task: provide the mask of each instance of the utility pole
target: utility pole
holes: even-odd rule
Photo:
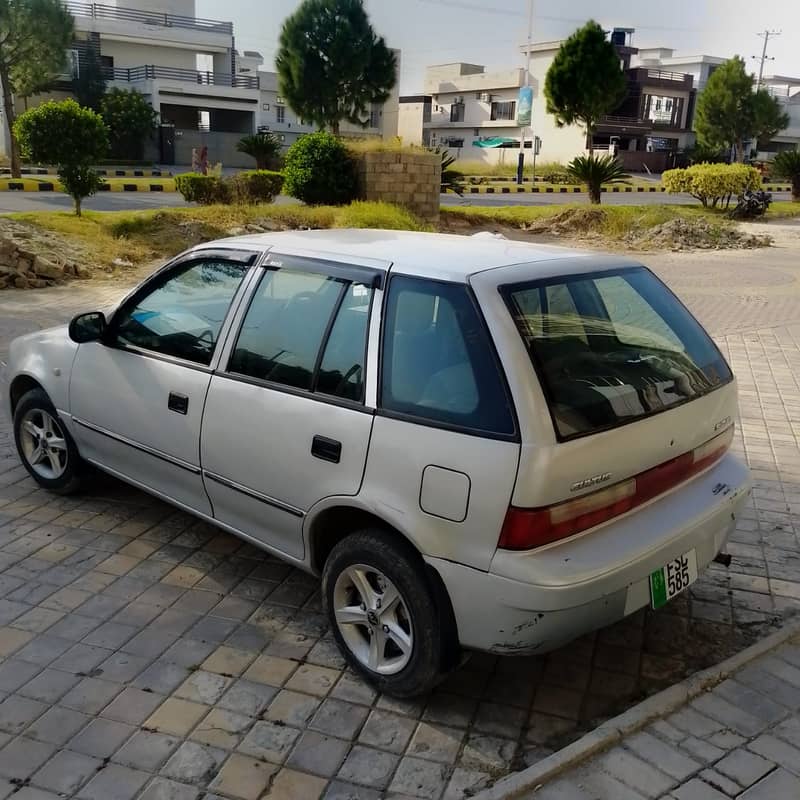
[[[534,0],[528,0],[528,24],[525,73],[524,80],[524,86],[527,90],[530,86],[530,74],[531,50],[533,31],[534,5]],[[521,185],[523,182],[525,138],[525,125],[520,129],[520,152],[518,157],[517,178],[517,184]],[[532,103],[531,105],[531,123],[532,153],[535,149],[535,143],[533,140],[532,117]]]
[[[763,77],[764,64],[766,60],[774,60],[774,57],[768,57],[767,54],[768,43],[770,38],[781,35],[781,31],[772,30],[766,29],[765,31],[758,33],[758,37],[763,37],[764,43],[761,56],[752,56],[752,58],[760,61],[757,83],[756,84],[756,93],[760,90]]]

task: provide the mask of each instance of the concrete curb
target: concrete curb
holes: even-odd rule
[[[607,749],[651,722],[675,711],[702,693],[711,689],[750,662],[776,648],[794,636],[800,635],[800,619],[786,624],[779,630],[715,666],[694,674],[685,680],[650,697],[619,715],[605,722],[576,741],[528,768],[503,778],[491,787],[473,795],[472,800],[510,800],[518,797],[524,792],[532,792],[541,785],[598,753]]]
[[[176,191],[174,179],[168,178],[161,179],[163,183],[128,183],[121,179],[112,178],[112,182],[104,182],[100,187],[99,192],[172,192]],[[0,178],[0,192],[59,192],[63,191],[61,184],[57,179],[51,180],[44,180],[29,178],[18,180],[4,179]]]

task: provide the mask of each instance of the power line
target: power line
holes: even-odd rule
[[[757,34],[760,37],[764,38],[764,43],[761,56],[752,56],[751,58],[760,61],[758,77],[756,85],[756,91],[760,91],[763,75],[764,64],[766,60],[774,61],[775,57],[767,57],[767,50],[770,38],[781,35],[781,31],[771,30],[767,29]]]
[[[507,9],[489,7],[459,0],[417,0],[417,2],[465,11],[470,11],[490,15],[519,18],[523,18],[527,16],[524,12]],[[675,32],[684,33],[705,33],[702,28],[679,27],[660,25],[645,25],[633,24],[637,30]],[[577,18],[536,14],[536,21],[566,22],[581,25],[585,24],[590,17]]]

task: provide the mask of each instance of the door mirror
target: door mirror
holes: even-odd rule
[[[70,321],[68,332],[71,339],[77,343],[83,343],[100,340],[106,331],[106,320],[103,312],[87,312],[76,316]]]

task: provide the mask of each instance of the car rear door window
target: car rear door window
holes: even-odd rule
[[[467,286],[401,276],[391,279],[386,311],[382,360],[381,407],[387,411],[466,429],[511,436],[516,428],[507,393],[488,334]]]
[[[704,395],[733,379],[729,367],[712,340],[684,307],[654,275],[642,267],[587,274],[500,287],[541,380],[558,435],[564,439],[608,429],[662,411]]]
[[[222,325],[233,298],[247,269],[247,265],[218,259],[190,262],[156,279],[152,287],[137,295],[116,314],[112,322],[112,334],[118,343],[208,366],[213,355]]]
[[[372,289],[360,283],[332,275],[283,268],[266,270],[247,311],[228,365],[229,372],[272,383],[360,402],[363,394],[366,341]]]

